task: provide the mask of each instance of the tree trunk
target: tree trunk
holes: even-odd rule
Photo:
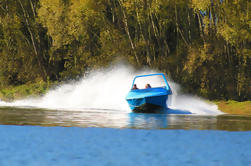
[[[175,11],[176,25],[177,33],[181,33],[180,34],[187,47],[189,47],[189,45],[184,36],[182,32],[179,27],[178,21],[177,8],[175,3]],[[177,36],[178,36],[178,35],[177,34]]]
[[[197,13],[196,13],[198,20],[199,28],[199,32],[200,36],[203,40],[204,44],[205,42],[204,34],[202,24],[200,19],[200,15]]]
[[[28,22],[27,14],[25,10],[21,1],[22,0],[18,0],[23,12],[24,17],[27,28],[31,38],[33,49],[38,63],[41,73],[40,73],[44,81],[47,81],[47,75],[46,70],[42,63],[42,60],[38,52],[38,50],[35,43],[35,38],[30,27],[29,20]]]
[[[190,9],[188,9],[188,22],[189,28],[188,29],[189,37],[189,41],[190,43],[192,39],[191,38],[191,29],[190,31],[191,26],[190,13]]]
[[[131,46],[132,49],[137,63],[138,65],[140,64],[139,59],[136,52],[134,44],[131,37],[128,25],[128,22],[126,14],[124,10],[123,5],[122,5],[120,0],[118,0],[119,3],[122,11],[124,23],[124,27],[130,42]]]
[[[146,39],[143,32],[141,22],[139,18],[139,14],[138,9],[139,8],[135,7],[137,22],[139,26],[140,32],[140,37],[141,35],[143,39],[146,44],[146,52],[147,62],[151,67],[151,61],[150,48],[149,50],[150,46],[149,40],[146,40]],[[135,0],[134,2],[136,5],[137,1]]]

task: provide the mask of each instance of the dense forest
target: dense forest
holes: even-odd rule
[[[179,83],[190,93],[194,93],[210,99],[232,99],[240,101],[251,100],[251,29],[250,10],[251,2],[247,0],[0,0],[0,88],[12,85],[20,85],[32,82],[51,82],[77,78],[90,70],[107,66],[115,59],[121,57],[137,68],[145,66],[165,72],[175,81]]]

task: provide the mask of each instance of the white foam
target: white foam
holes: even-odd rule
[[[121,111],[130,112],[129,107],[125,99],[125,97],[131,87],[132,81],[135,75],[155,73],[159,72],[148,69],[143,70],[145,71],[136,71],[131,67],[127,65],[117,65],[107,69],[99,70],[91,72],[88,76],[84,78],[79,81],[73,81],[70,83],[59,86],[55,89],[49,91],[48,93],[41,97],[35,98],[31,98],[20,100],[15,101],[10,103],[6,102],[0,101],[0,106],[30,107],[34,107],[50,109],[79,110],[83,110],[87,108],[102,109],[120,110]],[[188,111],[195,114],[217,114],[221,113],[218,109],[216,105],[209,104],[202,99],[189,95],[179,94],[178,89],[179,89],[178,85],[173,82],[169,81],[174,94],[168,102],[170,108],[178,110],[183,110]],[[163,81],[154,79],[150,81],[151,85],[159,84]],[[136,82],[141,88],[147,81],[143,79]]]

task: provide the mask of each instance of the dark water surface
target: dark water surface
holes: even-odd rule
[[[236,115],[226,114],[215,116],[210,115],[206,115],[164,114],[144,114],[128,113],[117,110],[86,109],[80,111],[64,110],[52,110],[32,108],[3,107],[2,107],[0,107],[0,124],[9,125],[25,125],[48,126],[56,126],[79,127],[94,127],[117,128],[129,128],[152,129],[181,129],[216,130],[239,131],[251,131],[251,116]]]

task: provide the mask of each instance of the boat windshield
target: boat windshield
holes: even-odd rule
[[[158,87],[167,88],[168,90],[169,86],[164,75],[165,74],[159,73],[161,74],[156,74],[142,75],[136,76],[133,81],[132,89],[141,89],[156,88]]]

